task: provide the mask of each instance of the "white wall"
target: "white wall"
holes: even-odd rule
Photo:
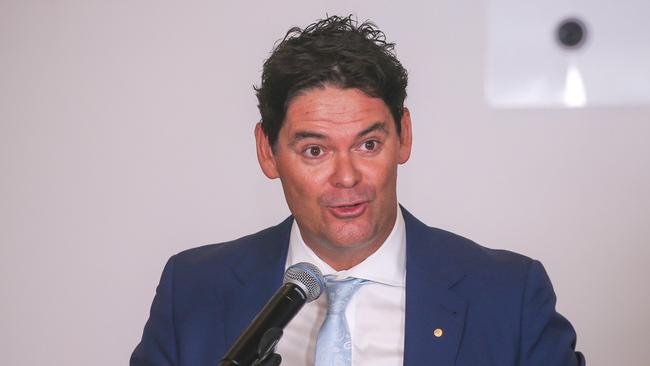
[[[410,72],[409,105],[414,122],[415,144],[411,161],[400,170],[400,201],[428,224],[452,230],[486,245],[518,251],[543,261],[556,287],[559,310],[571,320],[578,332],[578,347],[593,365],[647,365],[646,344],[650,337],[649,250],[650,224],[650,107],[567,110],[490,110],[483,99],[485,8],[474,1],[462,0],[423,3],[414,1],[292,2],[146,1],[0,1],[0,6],[0,292],[0,351],[4,365],[124,365],[140,336],[163,264],[170,255],[193,246],[231,239],[279,222],[288,214],[278,182],[266,180],[257,167],[252,131],[258,116],[252,85],[258,83],[261,65],[274,43],[292,25],[304,25],[327,14],[356,12],[360,19],[373,19],[398,45],[398,55]]]

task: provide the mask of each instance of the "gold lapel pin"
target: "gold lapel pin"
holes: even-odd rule
[[[438,338],[442,336],[443,334],[443,330],[439,328],[436,328],[433,333],[434,336]]]

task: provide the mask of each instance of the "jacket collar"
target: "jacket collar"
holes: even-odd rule
[[[240,240],[246,240],[245,246],[245,250],[240,250],[237,259],[233,260],[231,268],[236,278],[241,285],[247,286],[251,285],[257,288],[266,288],[266,285],[271,285],[272,292],[281,286],[286,262],[290,234],[294,216],[290,216],[277,225]]]

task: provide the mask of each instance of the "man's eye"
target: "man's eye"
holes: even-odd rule
[[[307,157],[318,157],[322,155],[323,153],[322,148],[318,146],[310,146],[312,147],[308,147],[305,151],[305,155],[306,153]]]
[[[375,140],[369,140],[363,143],[363,148],[368,151],[374,151],[377,147],[379,143]]]

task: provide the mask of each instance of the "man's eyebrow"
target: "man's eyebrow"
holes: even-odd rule
[[[324,134],[319,133],[311,131],[296,131],[298,132],[294,133],[291,139],[290,145],[294,145],[296,144],[300,141],[305,139],[312,138],[323,140],[327,138]]]
[[[359,138],[376,131],[382,131],[387,134],[388,134],[389,131],[387,127],[385,122],[376,122],[371,126],[358,133],[357,136]]]

